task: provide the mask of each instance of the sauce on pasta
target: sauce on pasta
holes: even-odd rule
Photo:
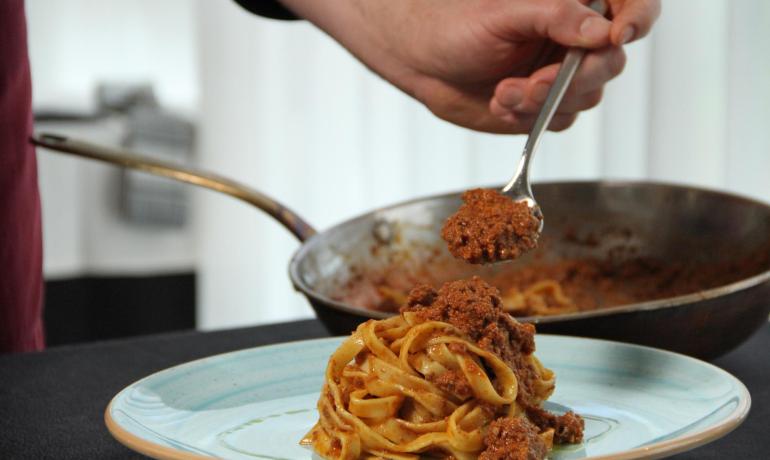
[[[525,459],[543,459],[554,443],[581,442],[583,433],[583,420],[572,412],[559,416],[545,411],[540,407],[555,389],[554,373],[546,368],[535,357],[534,326],[519,323],[503,310],[498,291],[478,278],[449,282],[438,290],[425,285],[413,289],[399,315],[383,320],[371,320],[361,325],[332,355],[327,366],[324,385],[318,403],[319,421],[302,440],[327,460],[352,460],[363,458],[410,460],[427,457],[462,460]]]

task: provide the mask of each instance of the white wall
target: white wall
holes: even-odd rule
[[[62,110],[88,113],[95,110],[95,85],[105,82],[148,83],[153,85],[162,105],[192,117],[197,113],[198,87],[195,42],[195,3],[187,0],[154,1],[90,0],[34,0],[26,3],[29,32],[29,50],[33,74],[33,104],[37,110]],[[44,226],[44,270],[47,278],[60,278],[89,273],[136,274],[192,270],[196,263],[193,227],[165,230],[126,223],[117,210],[119,171],[112,167],[41,150],[38,155]],[[52,131],[88,139],[100,143],[118,145],[125,133],[125,125],[118,117],[94,122],[47,122],[36,125],[37,131]]]
[[[28,22],[30,55],[33,68],[34,106],[39,107],[61,106],[89,108],[93,106],[94,86],[102,81],[123,82],[147,81],[154,85],[163,105],[192,112],[197,108],[198,80],[195,45],[195,2],[190,0],[32,0],[26,2]]]

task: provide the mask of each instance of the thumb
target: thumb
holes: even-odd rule
[[[575,46],[587,48],[600,48],[610,44],[610,31],[613,23],[577,0],[525,0],[516,2],[510,1],[499,2],[499,11],[495,15],[499,20],[496,25],[500,28],[499,32],[509,39],[516,40],[539,38],[546,38],[565,46]]]

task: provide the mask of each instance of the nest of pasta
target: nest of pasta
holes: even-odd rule
[[[330,357],[318,406],[319,420],[303,440],[325,459],[380,458],[384,459],[453,458],[457,460],[484,459],[543,459],[554,444],[581,442],[583,433],[583,419],[571,412],[558,416],[547,412],[540,407],[555,389],[555,376],[535,357],[534,326],[519,323],[503,310],[498,290],[478,278],[448,283],[437,291],[426,285],[412,290],[399,316],[362,324]]]

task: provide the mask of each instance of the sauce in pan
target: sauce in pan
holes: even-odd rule
[[[517,316],[552,315],[594,310],[685,295],[726,285],[749,277],[765,270],[770,266],[770,248],[742,256],[735,256],[722,262],[707,262],[695,260],[663,260],[655,257],[636,255],[629,251],[612,251],[604,256],[592,257],[577,257],[549,260],[535,256],[524,264],[506,264],[465,270],[450,258],[437,253],[421,260],[414,260],[408,257],[392,257],[389,264],[376,268],[353,267],[352,275],[338,292],[337,300],[374,310],[396,312],[406,301],[409,290],[418,283],[439,286],[448,280],[466,277],[476,274],[500,291],[504,309]]]

